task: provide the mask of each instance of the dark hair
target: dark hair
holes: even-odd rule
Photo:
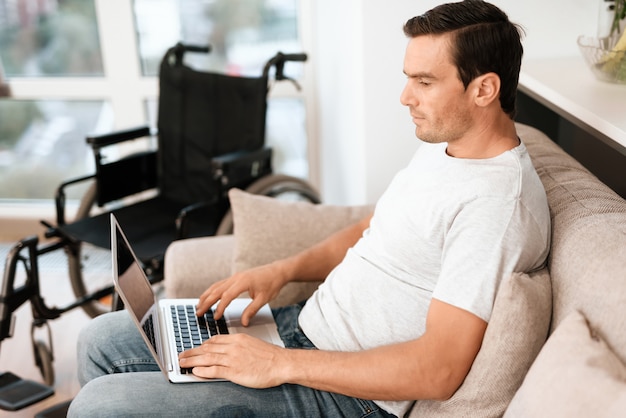
[[[490,72],[496,73],[501,79],[500,103],[503,110],[513,119],[515,112],[515,102],[523,49],[521,42],[523,31],[519,26],[510,22],[507,15],[497,7],[481,0],[466,0],[462,2],[443,4],[421,15],[408,20],[404,26],[404,33],[409,37],[416,37],[422,35],[437,35],[447,33],[452,33],[451,55],[465,89],[472,80],[481,75]]]

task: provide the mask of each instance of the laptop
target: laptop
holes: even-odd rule
[[[243,311],[252,300],[248,298],[234,299],[227,308],[221,320],[217,321],[213,317],[213,308],[201,318],[196,317],[195,309],[198,299],[158,299],[148,279],[115,216],[111,213],[111,243],[114,283],[115,287],[148,347],[160,368],[171,383],[181,383],[218,381],[223,379],[206,379],[193,375],[190,369],[181,368],[178,362],[178,355],[181,351],[197,346],[215,334],[233,333],[246,333],[276,345],[284,346],[279,334],[272,314],[268,305],[263,306],[250,322],[249,326],[243,327],[240,320]]]

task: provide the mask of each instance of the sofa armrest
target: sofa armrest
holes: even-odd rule
[[[184,239],[172,242],[166,251],[164,263],[164,285],[166,298],[196,298],[213,283],[231,275],[232,255],[235,241],[233,235],[221,235],[208,237]]]

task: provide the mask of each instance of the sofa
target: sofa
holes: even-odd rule
[[[495,302],[493,313],[480,350],[464,383],[450,399],[443,401],[417,400],[406,417],[610,417],[626,416],[626,202],[540,131],[527,125],[517,124],[518,134],[526,145],[547,193],[552,223],[551,249],[546,268],[532,272],[518,272],[502,280]],[[232,189],[230,193],[235,233],[228,235],[175,241],[166,251],[164,288],[167,297],[196,297],[212,283],[237,271],[290,255],[322,239],[341,227],[357,220],[372,210],[371,206],[339,206],[281,201]],[[317,284],[292,284],[283,289],[272,305],[276,306],[301,301],[313,292]]]

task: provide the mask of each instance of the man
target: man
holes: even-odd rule
[[[219,336],[181,355],[181,367],[191,367],[196,375],[230,381],[203,385],[170,385],[157,373],[118,373],[156,370],[148,351],[124,311],[97,318],[79,341],[80,379],[84,386],[72,405],[69,416],[127,415],[280,416],[402,416],[416,399],[446,399],[452,396],[465,378],[481,346],[499,283],[514,271],[530,271],[543,266],[549,247],[549,216],[545,194],[525,148],[517,136],[514,124],[515,96],[522,53],[519,31],[498,8],[478,0],[471,0],[443,5],[408,21],[404,29],[409,39],[404,64],[407,83],[400,100],[409,110],[422,144],[408,167],[398,173],[376,206],[374,215],[293,257],[235,275],[214,285],[201,295],[198,307],[201,313],[217,302],[218,317],[235,297],[247,290],[254,300],[244,313],[244,324],[288,282],[327,279],[306,303],[274,311],[286,348],[274,346],[242,334]]]

